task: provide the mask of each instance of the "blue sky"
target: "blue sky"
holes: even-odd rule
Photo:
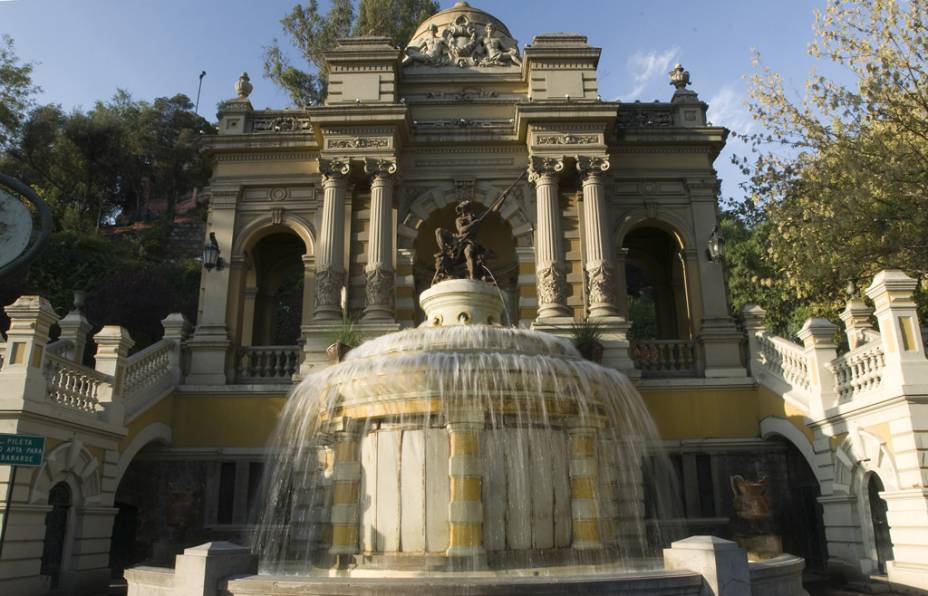
[[[287,97],[262,76],[262,48],[281,34],[279,21],[296,0],[0,0],[0,32],[13,35],[20,58],[37,64],[33,78],[44,89],[38,101],[59,103],[66,107],[91,107],[96,100],[110,98],[118,87],[129,90],[136,99],[149,99],[181,92],[195,99],[199,72],[206,70],[199,110],[212,120],[217,102],[232,97],[234,81],[243,70],[250,73],[255,89],[250,99],[257,109],[287,107]],[[691,72],[693,87],[710,106],[710,121],[743,132],[753,127],[742,104],[747,94],[744,76],[752,73],[752,49],[758,49],[766,65],[783,74],[787,88],[800,93],[810,68],[816,63],[805,51],[812,38],[813,9],[822,8],[825,0],[649,0],[471,0],[471,4],[492,13],[505,22],[522,46],[543,31],[575,31],[603,50],[599,71],[600,94],[607,99],[669,100],[672,92],[666,72],[679,61]],[[727,162],[733,146],[717,160],[725,197],[740,196],[738,172]],[[454,0],[441,0],[442,9],[452,5]]]

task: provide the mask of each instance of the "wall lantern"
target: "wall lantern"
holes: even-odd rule
[[[714,262],[721,260],[723,256],[723,252],[724,240],[721,235],[719,228],[716,226],[713,230],[708,239],[706,253],[708,260]]]
[[[215,268],[217,271],[222,270],[224,264],[214,232],[210,232],[209,236],[210,240],[203,248],[202,261],[205,268],[209,271]]]

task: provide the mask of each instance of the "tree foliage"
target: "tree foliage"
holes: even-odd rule
[[[752,162],[743,157],[739,162],[750,177],[748,198],[738,211],[739,221],[729,221],[731,279],[734,302],[759,301],[783,328],[800,312],[834,313],[846,297],[844,290],[850,281],[858,288],[866,287],[876,270],[897,267],[924,281],[928,275],[928,110],[928,3],[887,0],[829,0],[824,11],[816,14],[815,36],[809,53],[840,67],[848,81],[811,72],[801,98],[789,97],[781,76],[765,67],[752,77],[750,111],[765,132],[748,138],[756,155]]]
[[[179,196],[196,187],[205,185],[209,177],[209,163],[200,150],[204,135],[215,131],[208,122],[192,111],[193,105],[185,95],[157,99],[153,102],[135,101],[125,91],[119,91],[110,102],[98,102],[90,111],[75,110],[67,114],[60,106],[52,104],[35,108],[23,122],[19,141],[8,149],[0,164],[2,171],[19,178],[36,188],[52,207],[59,227],[69,229],[95,229],[121,215],[138,214],[144,207],[146,196],[166,199],[168,207],[165,215],[170,219]]]
[[[334,47],[338,38],[353,35],[380,35],[389,37],[395,45],[406,44],[419,23],[439,10],[438,3],[433,0],[361,0],[356,11],[352,0],[333,0],[329,11],[324,14],[320,12],[318,0],[307,0],[306,5],[298,4],[280,21],[286,37],[298,51],[301,59],[306,62],[305,66],[295,66],[276,39],[265,49],[264,64],[265,75],[289,93],[294,104],[301,106],[319,104],[324,98],[327,78],[325,70],[324,54]]]
[[[23,118],[32,104],[32,96],[40,89],[33,84],[32,77],[33,66],[29,63],[21,63],[16,54],[13,39],[7,35],[2,35],[0,39],[0,151],[16,140]]]

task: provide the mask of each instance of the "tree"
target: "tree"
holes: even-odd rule
[[[748,137],[757,155],[753,162],[738,161],[750,178],[747,188],[750,195],[737,213],[749,230],[745,259],[753,251],[757,257],[756,268],[731,266],[734,302],[755,298],[783,324],[799,306],[829,314],[840,308],[848,282],[863,288],[878,269],[900,268],[924,281],[928,278],[928,126],[928,3],[887,0],[829,0],[823,13],[816,13],[815,36],[809,53],[843,67],[850,76],[847,82],[812,72],[800,99],[789,98],[779,75],[765,68],[752,77],[750,111],[766,132]]]
[[[319,104],[323,100],[326,90],[325,53],[334,47],[337,39],[350,35],[381,35],[389,37],[395,45],[403,45],[409,40],[419,23],[439,10],[438,3],[433,0],[361,0],[356,14],[352,0],[333,0],[331,8],[324,16],[319,12],[318,0],[308,0],[305,7],[299,3],[280,21],[284,32],[308,64],[308,71],[294,66],[276,39],[265,50],[264,70],[266,76],[288,92],[294,104],[301,106]]]
[[[32,96],[40,90],[32,81],[33,64],[20,62],[15,52],[14,40],[8,35],[2,35],[0,39],[0,150],[4,149],[17,139],[19,129],[22,123],[24,116],[32,104]]]

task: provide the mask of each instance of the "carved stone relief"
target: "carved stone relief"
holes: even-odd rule
[[[365,272],[366,280],[366,293],[367,303],[370,307],[371,305],[391,307],[393,300],[394,276],[393,272],[381,266],[375,266]]]
[[[386,137],[355,137],[357,138],[337,139],[326,139],[326,149],[356,149],[379,148],[386,148],[390,146],[391,139]]]
[[[600,135],[584,135],[562,134],[551,134],[547,135],[539,135],[534,138],[537,145],[563,145],[586,144],[594,144],[600,142]]]
[[[302,132],[307,133],[312,131],[312,126],[308,118],[285,117],[273,117],[271,118],[255,118],[252,122],[252,132],[286,133],[291,132]]]
[[[466,67],[471,66],[521,66],[522,62],[516,41],[500,30],[491,22],[483,24],[473,22],[463,13],[449,23],[440,27],[434,23],[423,33],[411,41],[407,47],[402,62],[404,66],[422,65],[435,67],[450,66]]]
[[[613,268],[603,261],[587,270],[589,299],[589,304],[612,304],[612,300],[614,284],[614,272]]]
[[[316,307],[338,306],[340,302],[341,289],[344,285],[345,281],[345,271],[338,268],[327,268],[316,272]]]

